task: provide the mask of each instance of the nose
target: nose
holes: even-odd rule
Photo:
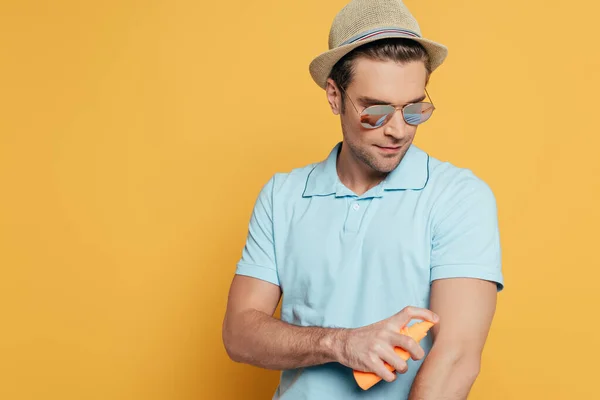
[[[396,140],[401,140],[405,138],[409,135],[409,131],[410,127],[403,119],[402,112],[399,110],[394,113],[394,114],[390,120],[385,124],[384,129],[384,134],[393,138]]]

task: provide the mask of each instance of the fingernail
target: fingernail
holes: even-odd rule
[[[433,316],[433,322],[439,322],[439,317],[438,315],[434,313]]]

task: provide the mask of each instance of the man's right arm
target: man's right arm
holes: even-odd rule
[[[235,361],[270,369],[281,370],[326,363],[336,360],[336,344],[343,342],[335,338],[343,331],[313,327],[303,327],[291,325],[273,317],[274,312],[281,297],[281,292],[278,279],[274,241],[273,210],[273,200],[277,189],[275,175],[263,187],[255,203],[251,218],[245,247],[230,289],[229,296],[222,334],[225,347],[230,357]]]
[[[407,371],[407,364],[392,350],[396,346],[402,347],[410,353],[413,359],[421,359],[424,355],[423,349],[411,338],[400,334],[400,329],[413,318],[437,321],[437,317],[431,311],[412,307],[408,307],[388,319],[358,329],[310,327],[292,325],[272,317],[281,296],[280,287],[262,280],[236,274],[231,285],[222,334],[225,347],[232,360],[268,369],[282,370],[298,368],[332,362],[338,362],[348,367],[363,371],[374,372],[387,381],[393,381],[396,375],[385,368],[384,361],[394,366],[401,373]]]

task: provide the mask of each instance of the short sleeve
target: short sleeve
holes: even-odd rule
[[[245,246],[243,250],[241,258],[237,264],[236,274],[248,276],[260,279],[274,284],[279,285],[276,263],[273,229],[273,194],[274,176],[263,187],[258,196],[250,220],[249,227]]]
[[[463,277],[470,278],[477,278],[495,282],[499,292],[505,287],[501,267],[501,254],[496,201],[492,191],[486,183],[471,175],[461,180],[439,206],[437,214],[437,220],[433,222],[432,237],[431,270],[431,282],[438,279]]]

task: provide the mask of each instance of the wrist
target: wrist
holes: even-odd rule
[[[346,344],[350,329],[340,328],[333,328],[331,329],[327,329],[321,343],[328,362],[338,362],[343,364]]]

